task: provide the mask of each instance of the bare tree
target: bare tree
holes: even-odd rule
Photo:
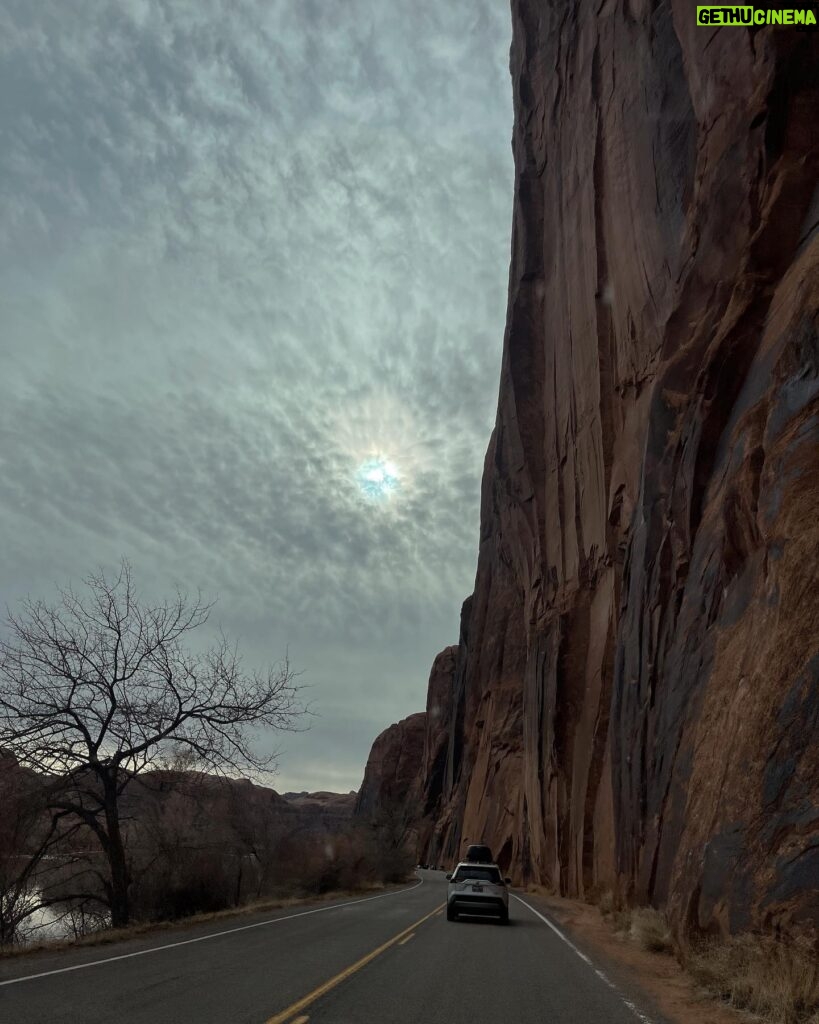
[[[262,673],[244,671],[236,647],[223,638],[203,653],[191,653],[183,643],[189,633],[206,624],[212,605],[178,592],[173,599],[150,606],[135,593],[130,566],[124,560],[117,576],[111,580],[101,571],[86,578],[84,594],[61,588],[57,604],[27,599],[20,614],[8,613],[7,634],[0,639],[0,745],[13,754],[21,766],[61,778],[63,784],[52,793],[51,810],[70,814],[94,833],[107,868],[101,879],[114,928],[129,923],[129,877],[120,800],[132,778],[181,754],[202,770],[225,774],[271,770],[276,754],[262,754],[254,743],[258,729],[294,730],[304,712],[295,678],[287,659]]]

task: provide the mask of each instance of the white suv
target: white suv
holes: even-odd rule
[[[452,874],[448,874],[447,920],[457,921],[459,914],[496,917],[501,924],[507,924],[509,919],[509,896],[507,887],[510,881],[502,876],[500,868],[495,864],[460,862]]]

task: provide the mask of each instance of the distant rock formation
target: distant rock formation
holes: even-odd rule
[[[156,769],[136,776],[125,789],[121,798],[121,812],[126,829],[165,819],[173,822],[174,828],[183,830],[188,827],[192,836],[198,831],[207,833],[209,843],[233,842],[237,828],[246,829],[251,822],[271,835],[276,832],[290,836],[334,835],[343,832],[351,820],[357,797],[354,791],[344,794],[326,792],[281,794],[245,779],[231,779],[196,771]],[[0,793],[41,792],[59,784],[59,777],[42,775],[19,766],[13,755],[0,749]]]
[[[384,730],[373,743],[355,806],[355,815],[360,818],[371,818],[379,813],[401,808],[408,821],[415,818],[419,799],[424,748],[426,716],[423,712],[408,717]]]
[[[281,796],[300,816],[302,821],[311,829],[331,833],[341,832],[352,818],[358,795],[354,790],[343,794],[322,791],[313,793],[286,793]]]
[[[272,833],[277,832],[291,836],[305,836],[341,833],[350,822],[356,798],[355,792],[342,794],[323,792],[279,795],[275,790],[241,779],[230,779],[192,771],[156,771],[139,775],[126,790],[123,799],[124,814],[139,823],[149,815],[172,815],[176,824],[188,819],[192,826],[203,820],[213,839],[229,839],[237,827],[246,827],[250,821]]]
[[[534,0],[512,0],[515,186],[509,301],[498,412],[484,470],[479,556],[474,595],[464,604],[459,645],[438,655],[430,682],[420,797],[422,859],[454,861],[466,837],[488,840],[505,870],[575,896],[614,887],[636,902],[666,906],[678,935],[762,927],[795,931],[819,928],[819,182],[817,34],[779,29],[709,29],[696,26],[694,4],[635,0],[567,5]],[[378,758],[390,765],[388,729]],[[359,805],[378,790],[365,779]]]

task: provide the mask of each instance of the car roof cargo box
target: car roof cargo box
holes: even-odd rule
[[[473,844],[468,847],[464,859],[466,862],[492,864],[494,861],[491,850],[488,846],[481,844]]]

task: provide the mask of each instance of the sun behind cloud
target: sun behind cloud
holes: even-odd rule
[[[400,488],[400,474],[397,466],[392,462],[380,456],[376,456],[366,460],[359,466],[356,476],[357,481],[362,493],[367,497],[374,500],[382,500],[388,498]]]
[[[418,484],[440,464],[444,447],[438,425],[415,416],[409,405],[388,388],[374,387],[364,396],[356,395],[354,401],[340,401],[327,425],[339,463],[345,466],[347,478],[359,497],[369,504],[396,510],[398,503],[418,496]],[[440,462],[434,461],[436,451]]]

